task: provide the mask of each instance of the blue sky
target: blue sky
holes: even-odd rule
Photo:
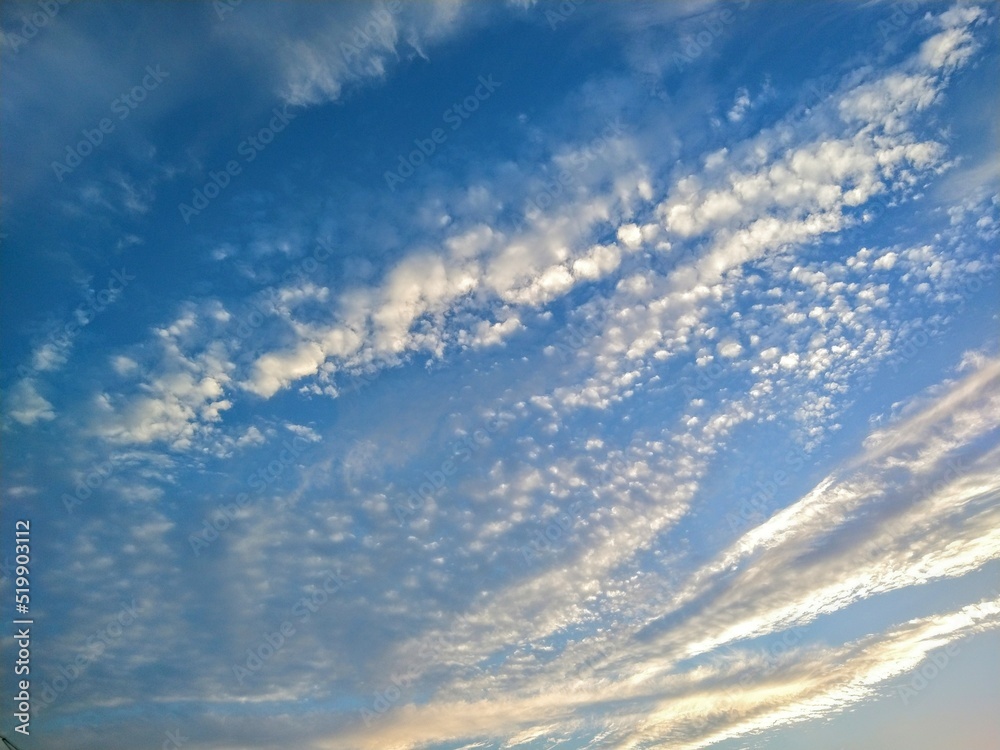
[[[1000,658],[1000,366],[997,279],[1000,196],[997,5],[956,2],[370,3],[58,3],[4,3],[0,102],[3,592],[15,597],[14,522],[31,520],[31,735],[5,710],[0,729],[21,748],[356,749],[997,747]],[[4,700],[16,696],[14,639],[3,639]]]

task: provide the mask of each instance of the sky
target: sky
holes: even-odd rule
[[[35,0],[0,7],[0,475],[3,609],[1,734],[21,750],[266,750],[683,749],[1000,748],[1000,300],[997,275],[1000,228],[1000,42],[996,2],[668,1],[102,2]]]

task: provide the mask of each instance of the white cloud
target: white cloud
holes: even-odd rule
[[[717,348],[720,355],[725,358],[732,359],[738,357],[743,351],[742,345],[737,341],[728,337],[727,339],[720,341]]]
[[[393,664],[414,674],[445,661],[455,677],[423,705],[407,705],[329,740],[327,747],[410,747],[477,737],[510,738],[534,731],[572,735],[594,720],[622,746],[658,743],[695,749],[767,727],[827,716],[874,695],[888,680],[913,670],[936,648],[1000,625],[1000,601],[986,601],[897,625],[843,645],[806,645],[802,625],[855,602],[893,589],[966,574],[1000,557],[1000,511],[995,504],[997,449],[984,449],[957,470],[953,461],[992,429],[1000,412],[1000,360],[993,359],[962,379],[913,404],[914,412],[855,460],[848,460],[810,493],[755,529],[686,580],[681,590],[647,591],[605,573],[655,538],[641,532],[658,510],[652,505],[617,503],[614,530],[597,528],[581,559],[559,562],[455,619],[450,629],[399,645]],[[606,488],[619,497],[640,487],[666,487],[661,470],[679,476],[653,455],[636,455],[614,473],[621,481]],[[581,594],[605,599],[621,624],[594,632],[587,625],[599,619],[597,604],[580,604]],[[730,649],[727,643],[770,635],[780,638],[772,651],[766,643]],[[712,654],[696,668],[680,668],[683,659],[702,653]],[[631,708],[609,712],[604,701],[609,692]],[[541,662],[528,657],[527,645],[552,649]],[[577,638],[547,640],[548,634],[580,632]],[[508,654],[488,668],[472,669],[500,653]],[[644,607],[653,617],[632,625]],[[880,520],[856,524],[859,513]],[[554,466],[566,482],[573,473]]]
[[[503,700],[441,699],[422,706],[408,705],[381,718],[369,729],[358,728],[328,739],[320,745],[329,750],[383,748],[406,750],[430,744],[484,737],[508,738],[508,745],[540,734],[569,736],[593,725],[595,713],[608,723],[601,742],[627,748],[666,744],[686,750],[696,750],[726,739],[813,718],[827,717],[874,695],[886,682],[919,666],[934,651],[958,640],[1000,627],[1000,601],[984,601],[950,612],[915,620],[839,647],[817,647],[797,653],[795,659],[770,653],[752,653],[720,667],[706,666],[685,674],[673,674],[655,679],[636,671],[614,681],[587,675],[528,686]],[[612,689],[619,708],[611,711],[606,699]],[[748,680],[743,676],[755,671],[760,677]]]
[[[477,326],[472,345],[476,347],[494,346],[502,342],[512,334],[525,328],[517,317],[511,317],[501,322],[492,324],[487,321],[481,321]]]
[[[591,244],[589,237],[593,227],[604,222],[640,190],[640,180],[631,174],[616,196],[601,195],[572,198],[545,214],[528,212],[525,223],[507,233],[481,226],[453,229],[443,240],[444,251],[410,253],[391,266],[377,285],[343,292],[334,307],[342,312],[337,320],[307,325],[294,321],[294,308],[283,311],[299,332],[300,340],[285,349],[265,353],[256,360],[243,388],[267,398],[299,379],[315,375],[328,380],[338,372],[377,366],[391,366],[415,351],[427,351],[440,358],[448,345],[480,345],[487,330],[479,320],[464,330],[448,325],[449,314],[460,311],[483,316],[484,309],[499,303],[514,311],[519,306],[535,308],[565,296],[570,290],[613,273],[628,253],[635,252],[645,237],[655,237],[655,227],[626,227],[626,250],[616,244]],[[584,163],[590,174],[577,178],[580,191],[620,170],[619,157],[632,161],[624,136],[608,136],[604,159],[588,156]],[[514,322],[501,321],[488,337],[509,335],[517,329]]]
[[[300,436],[311,442],[318,442],[322,441],[322,436],[314,429],[308,426],[289,423],[285,423],[284,427],[295,434]]]
[[[882,255],[874,261],[873,268],[880,270],[890,270],[895,266],[898,256],[895,252],[890,251]]]
[[[256,426],[250,426],[243,435],[238,438],[235,443],[237,447],[243,447],[249,445],[259,445],[266,442],[266,438]]]
[[[907,195],[920,178],[945,168],[945,146],[932,140],[920,140],[910,128],[912,114],[935,103],[948,81],[939,69],[928,69],[915,55],[895,68],[877,74],[868,68],[846,77],[840,88],[810,108],[807,119],[792,117],[748,140],[711,154],[704,171],[679,178],[655,209],[669,237],[692,248],[691,260],[674,267],[666,278],[651,276],[652,288],[641,302],[612,298],[605,306],[607,324],[585,354],[602,363],[587,384],[564,390],[565,406],[589,405],[604,408],[632,391],[637,372],[654,369],[647,356],[662,362],[690,351],[710,326],[700,323],[720,299],[749,289],[742,273],[749,263],[767,264],[773,274],[780,256],[858,224],[854,211],[877,200],[883,204]],[[832,308],[797,311],[792,315],[815,314],[822,325],[838,319],[858,332],[874,356],[885,356],[889,332],[867,333],[857,326],[860,314],[884,304],[885,290],[871,288],[854,308],[847,299],[835,299]],[[824,373],[823,359],[843,351],[843,343],[808,354],[764,346],[762,358],[777,357],[789,373],[798,372],[799,362],[807,362],[812,378]],[[825,410],[829,400],[822,396],[814,401],[815,408]],[[879,261],[879,270],[889,270],[892,254]],[[903,279],[936,272],[934,265]],[[815,423],[817,415],[805,411],[802,420]],[[840,133],[829,129],[840,118]],[[818,289],[836,289],[839,285],[827,283]],[[916,294],[928,288],[914,284]]]
[[[618,228],[617,233],[618,240],[625,246],[631,250],[638,249],[643,240],[642,231],[636,224],[624,224]]]
[[[779,363],[780,366],[786,369],[794,369],[799,363],[799,356],[793,352],[784,355],[780,358]]]
[[[227,16],[222,36],[244,53],[250,52],[272,69],[277,91],[288,103],[295,105],[315,105],[339,99],[351,84],[383,79],[400,58],[427,57],[429,46],[446,38],[460,28],[464,3],[451,0],[432,0],[418,5],[395,2],[374,4],[329,6],[324,8],[305,6],[243,7]]]
[[[977,6],[957,6],[946,11],[939,15],[936,20],[944,30],[922,43],[919,53],[919,59],[922,64],[932,69],[938,69],[948,72],[965,64],[978,47],[968,28],[987,21],[986,11]]]
[[[221,413],[233,406],[225,393],[235,366],[230,360],[226,343],[219,339],[205,344],[226,321],[218,303],[207,303],[199,307],[189,305],[171,325],[154,330],[159,359],[151,363],[149,380],[138,388],[138,392],[128,395],[101,393],[95,399],[95,433],[115,443],[146,443],[164,441],[176,449],[188,449],[194,446],[195,437],[212,432],[212,424],[221,420]],[[136,371],[128,357],[115,361],[121,375],[128,375]],[[201,349],[189,355],[185,349]]]
[[[68,337],[63,342],[59,343],[49,341],[39,346],[34,352],[32,358],[32,366],[39,371],[49,371],[56,370],[68,361],[69,350],[72,345],[72,339]]]
[[[30,426],[40,421],[49,421],[55,418],[55,414],[52,404],[38,392],[36,381],[31,378],[25,378],[18,381],[10,390],[7,397],[7,410],[11,417],[23,425]]]
[[[749,91],[743,86],[739,91],[732,107],[726,115],[730,122],[740,122],[751,105]]]
[[[396,365],[418,350],[441,358],[449,347],[497,342],[516,328],[503,320],[497,328],[483,312],[498,302],[514,308],[543,306],[583,284],[609,276],[662,230],[628,220],[636,205],[647,205],[652,196],[646,168],[636,156],[636,146],[618,127],[601,136],[602,156],[596,158],[587,142],[557,151],[551,165],[583,166],[559,203],[544,212],[530,209],[520,229],[503,231],[485,224],[448,231],[437,251],[423,249],[403,256],[375,285],[358,287],[330,298],[337,319],[305,323],[298,319],[295,300],[276,312],[296,331],[296,339],[259,355],[239,386],[266,399],[303,378],[316,378],[307,390],[335,394],[338,373],[351,374]],[[864,72],[814,111],[821,120],[825,111],[836,110],[845,118],[846,132],[809,139],[795,135],[800,123],[784,122],[746,142],[714,154],[710,170],[679,179],[656,209],[663,227],[674,240],[703,240],[703,247],[691,261],[674,270],[666,283],[653,284],[643,308],[629,315],[628,345],[619,344],[617,335],[605,336],[605,349],[627,351],[629,361],[640,360],[648,353],[668,353],[694,329],[710,295],[720,293],[717,283],[746,264],[839,231],[855,223],[849,211],[888,191],[905,192],[923,172],[942,167],[944,148],[934,141],[919,141],[907,130],[909,113],[931,105],[943,87],[940,71],[912,60],[880,77]],[[308,83],[296,84],[303,101],[337,95],[333,72],[327,84],[309,65]],[[596,381],[573,396],[576,401],[607,404],[614,389]],[[593,228],[614,221],[619,244],[591,245]],[[454,13],[435,6],[426,17],[454,18]],[[300,52],[314,62],[322,53],[306,44]],[[614,181],[611,193],[592,190],[610,178]],[[621,386],[635,378],[624,373],[613,376]],[[489,188],[481,188],[483,205],[491,203]],[[544,171],[524,187],[531,194]],[[791,363],[796,353],[785,353],[783,362]],[[451,22],[430,24],[444,30]]]

